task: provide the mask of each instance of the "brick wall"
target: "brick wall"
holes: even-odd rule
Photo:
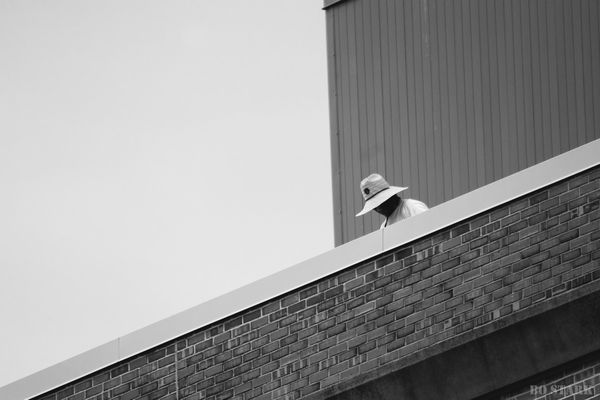
[[[427,355],[461,343],[499,328],[522,315],[526,317],[544,305],[551,307],[561,299],[573,299],[585,291],[600,290],[600,167],[590,170],[398,248],[390,252],[204,328],[40,397],[49,400],[119,399],[276,399],[321,398],[392,369],[397,369]]]
[[[536,382],[526,385],[513,393],[502,396],[502,400],[569,400],[600,399],[600,357],[596,357],[594,360],[580,363],[579,364],[555,374],[548,379]]]

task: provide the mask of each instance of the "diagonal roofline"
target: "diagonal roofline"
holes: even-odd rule
[[[427,212],[362,237],[216,298],[157,322],[18,380],[0,388],[0,399],[27,399],[46,392],[193,331],[260,304],[402,245],[537,190],[600,164],[600,139],[598,139],[439,205]]]
[[[322,9],[325,10],[335,5],[343,2],[347,0],[324,0],[324,4]]]

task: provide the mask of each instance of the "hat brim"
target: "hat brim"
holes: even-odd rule
[[[361,216],[371,211],[380,205],[393,196],[409,188],[407,187],[403,187],[391,186],[383,190],[365,202],[363,209],[356,215],[356,217]]]

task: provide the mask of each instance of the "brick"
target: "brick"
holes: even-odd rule
[[[515,213],[529,207],[529,200],[530,199],[527,198],[520,200],[510,205],[510,214]]]
[[[587,200],[585,197],[579,197],[581,198],[576,198],[568,203],[569,209],[572,211],[578,212],[579,211],[574,209],[577,209],[585,204],[586,204]]]
[[[71,386],[57,393],[57,400],[60,400],[65,399],[65,398],[74,394],[74,387]]]
[[[583,215],[572,220],[568,222],[567,227],[568,230],[574,229],[586,224],[588,221],[588,216],[584,214],[585,215]]]
[[[501,225],[500,221],[495,221],[481,228],[484,235],[487,235],[500,229]]]
[[[209,330],[208,335],[211,337],[217,336],[219,334],[224,332],[224,326],[222,325],[219,325],[215,326]]]
[[[578,190],[572,190],[565,192],[559,196],[559,202],[562,204],[568,204],[579,196]]]
[[[118,367],[111,370],[110,374],[111,378],[118,377],[116,376],[122,375],[129,371],[129,366],[128,364],[124,364],[119,366]]]
[[[548,192],[547,190],[543,190],[543,191],[530,197],[530,205],[533,205],[541,202],[548,199]]]
[[[385,266],[383,270],[383,273],[381,270],[377,270],[378,274],[377,277],[378,277],[384,274],[389,275],[393,274],[404,268],[404,265],[402,261],[396,261]],[[372,280],[374,279],[369,279]]]
[[[463,293],[470,291],[473,287],[473,283],[472,281],[461,284],[453,289],[453,296],[458,296]]]
[[[528,224],[529,225],[535,225],[539,224],[544,221],[547,220],[547,212],[541,212],[529,218],[525,226]],[[526,222],[524,221],[523,221],[521,222]]]
[[[505,247],[502,247],[498,250],[490,254],[490,260],[492,263],[497,260],[508,255],[508,247],[504,246]]]
[[[325,297],[326,296],[322,293],[320,293],[318,294],[313,296],[306,299],[305,298],[306,303],[306,307],[310,307],[314,305],[316,305],[324,301]]]
[[[545,211],[554,207],[558,205],[559,203],[559,199],[558,197],[554,197],[550,196],[550,193],[549,194],[550,198],[547,200],[539,204],[539,207],[540,211]]]
[[[412,255],[413,254],[413,250],[412,246],[410,246],[402,249],[395,253],[394,256],[395,260],[402,260]]]
[[[453,238],[461,235],[469,231],[470,229],[470,225],[467,223],[460,225],[452,229],[451,230],[451,235],[449,235]]]
[[[297,342],[298,340],[298,334],[292,334],[281,339],[280,344],[282,347],[291,345],[292,344]],[[345,329],[345,325],[344,324],[340,324],[339,326]]]
[[[433,297],[432,299],[431,297],[426,299],[425,298],[421,301],[415,304],[414,306],[416,311],[421,311],[427,308],[432,306],[434,303]]]
[[[240,340],[240,336],[245,336],[250,330],[250,324],[244,324],[240,326],[234,329],[233,328],[232,335],[234,339],[235,337],[237,341],[242,340],[241,338]]]
[[[493,221],[500,219],[508,215],[509,213],[509,209],[505,207],[501,208],[500,208],[492,212],[491,217],[490,215],[490,220]]]
[[[561,259],[562,257],[562,262],[566,262],[576,258],[580,256],[581,254],[581,250],[578,248],[562,254]]]
[[[281,308],[276,311],[269,314],[269,322],[274,322],[287,316],[288,314],[288,309],[286,308]]]
[[[569,248],[569,244],[567,243],[563,243],[561,244],[553,247],[549,249],[549,256],[552,257],[559,255],[561,255],[566,252],[567,252]]]
[[[434,318],[433,318],[436,323],[439,323],[449,319],[453,316],[453,311],[451,310],[449,310],[442,313],[435,315]]]
[[[297,303],[300,301],[300,297],[299,293],[293,293],[289,295],[288,295],[282,299],[281,298],[280,305],[281,303],[281,308],[286,308],[293,304]],[[354,269],[351,272],[355,273]],[[345,276],[343,273],[341,276]]]
[[[495,281],[483,287],[484,293],[488,294],[501,288],[502,287],[502,283],[499,279],[498,281]]]
[[[315,285],[314,285],[300,291],[299,295],[300,300],[304,300],[317,294],[318,292],[318,287]]]
[[[74,392],[76,393],[79,392],[84,391],[92,387],[93,382],[91,378],[90,378],[76,384],[74,388]]]
[[[507,246],[512,244],[518,241],[519,239],[519,234],[517,233],[512,233],[514,234],[510,234],[506,237],[502,239],[502,242],[504,246]],[[508,249],[501,249],[501,251],[504,250],[508,251]]]
[[[494,301],[486,303],[483,308],[483,312],[486,313],[490,313],[500,309],[502,306],[502,301],[500,300],[494,300]]]
[[[447,252],[442,252],[444,253],[437,254],[432,257],[431,258],[431,264],[434,265],[441,263],[448,260],[449,256],[449,253]]]
[[[441,247],[443,251],[447,251],[452,249],[456,247],[462,243],[461,237],[459,236],[446,241],[441,244]]]
[[[441,270],[441,265],[435,265],[433,266],[428,268],[422,271],[422,278],[426,279],[438,274],[440,274]]]
[[[453,288],[461,284],[462,282],[462,277],[458,276],[447,281],[442,284],[442,287],[446,290]]]
[[[319,292],[323,292],[329,289],[334,286],[335,286],[335,278],[331,278],[323,280],[317,284]]]
[[[147,356],[148,363],[158,360],[165,357],[166,355],[166,349],[164,348],[160,349],[159,349],[151,353]]]
[[[450,230],[444,230],[442,231],[437,233],[432,236],[432,245],[440,244],[441,243],[449,239],[450,239]]]
[[[330,307],[330,304],[335,306],[335,302],[333,299],[343,293],[344,293],[344,287],[342,286],[337,286],[335,287],[330,289],[325,292],[325,299],[326,299],[331,301],[322,302],[319,305],[319,309],[323,308],[322,307],[326,308]]]
[[[588,177],[585,173],[578,176],[569,179],[569,189],[571,190],[578,187],[583,185],[588,182]]]
[[[421,239],[413,245],[413,251],[414,253],[418,253],[431,247],[432,243],[431,238],[423,238],[425,239]]]
[[[384,272],[381,270],[377,270],[367,274],[365,278],[365,282],[371,282],[376,280],[382,276],[383,276]]]
[[[481,275],[481,269],[479,268],[475,268],[463,274],[463,282],[466,282],[471,280]]]
[[[503,228],[501,229],[491,233],[489,236],[489,241],[492,242],[505,237],[508,235],[508,230],[507,228]]]
[[[439,273],[432,277],[432,283],[433,285],[437,285],[438,283],[443,282],[449,279],[453,276],[453,271],[450,269],[448,269],[443,272]]]
[[[526,248],[522,251],[520,252],[520,256],[523,258],[527,258],[532,256],[540,252],[540,248],[539,244],[535,244],[537,245],[530,246]]]
[[[481,236],[481,232],[480,229],[474,229],[466,233],[462,236],[462,243],[470,242],[475,239]]]
[[[476,248],[480,247],[488,243],[490,239],[489,240],[489,236],[485,236],[474,240],[470,242],[470,249],[472,250]]]
[[[378,269],[386,266],[394,261],[394,255],[392,254],[390,254],[383,257],[382,257],[375,261],[375,267]]]
[[[462,263],[466,263],[480,256],[480,249],[476,249],[471,251],[470,251],[461,255],[460,260]]]
[[[225,324],[225,330],[230,330],[234,328],[243,324],[243,317],[241,316],[231,319],[229,319]]]
[[[269,323],[269,317],[267,316],[263,316],[251,322],[251,329],[253,330],[258,329],[264,326]],[[199,351],[198,348],[195,350]]]
[[[547,239],[548,237],[548,232],[544,230],[536,234],[535,234],[529,237],[529,243],[532,245],[537,244]]]
[[[599,209],[600,207],[600,201],[598,200],[597,200],[583,206],[583,213],[587,214],[590,213],[591,213]],[[599,190],[598,196],[600,199],[600,192]],[[590,221],[592,219],[591,215],[590,217]]]
[[[412,270],[413,273],[416,273],[428,268],[431,266],[431,259],[426,259],[413,265]]]
[[[550,270],[545,270],[540,273],[533,276],[532,279],[532,283],[535,284],[543,281],[551,277],[552,275],[552,271]]]
[[[503,287],[493,292],[492,293],[492,297],[494,300],[502,298],[512,292],[512,288],[510,287]]]
[[[564,213],[568,210],[568,205],[566,204],[561,204],[548,210],[548,212],[547,216],[550,218],[560,215]]]
[[[590,254],[586,254],[576,259],[573,263],[573,267],[576,268],[583,265],[587,264],[591,260],[591,256]],[[590,268],[596,268],[591,264],[590,264]]]
[[[306,308],[307,305],[305,300],[303,300],[299,302],[291,305],[288,307],[288,311],[291,315],[292,314],[296,313]]]
[[[540,207],[539,205],[535,205],[531,207],[530,207],[520,213],[520,218],[525,219],[527,219],[532,216],[539,213],[540,211]]]
[[[498,241],[493,242],[488,245],[485,245],[483,248],[483,254],[493,253],[501,247],[501,240],[496,240]]]
[[[454,268],[460,264],[460,259],[461,258],[457,257],[443,263],[442,266],[442,270],[445,271],[449,270]]]
[[[374,282],[374,287],[376,288],[380,288],[384,287],[390,283],[391,281],[392,283],[392,277],[390,276],[386,276]]]
[[[447,310],[454,309],[458,306],[464,303],[464,301],[463,296],[457,295],[459,296],[454,296],[447,301],[446,300],[445,306]]]
[[[556,238],[549,239],[541,243],[540,244],[540,251],[542,252],[558,245],[560,242],[558,237],[554,237]]]
[[[517,222],[521,219],[521,216],[518,214],[512,214],[514,215],[510,215],[504,218],[500,221],[501,223],[502,228],[508,227],[509,226]]]
[[[568,190],[568,181],[564,181],[562,182],[553,184],[552,186],[548,188],[549,196],[550,197],[558,196],[559,194],[563,193]]]
[[[415,325],[413,324],[406,326],[397,330],[395,333],[396,338],[402,338],[407,336],[415,332]]]
[[[359,297],[373,292],[373,287],[375,286],[371,283],[368,283],[357,288],[351,292],[351,297]]]
[[[558,236],[558,242],[561,243],[567,242],[579,237],[579,230],[575,229],[573,229]]]
[[[430,278],[426,278],[428,279],[423,279],[418,282],[412,287],[412,291],[414,292],[418,292],[423,290],[423,289],[431,287],[432,279]]]
[[[529,246],[529,241],[527,240],[522,240],[516,242],[509,246],[509,250],[508,250],[511,255],[514,255]]]

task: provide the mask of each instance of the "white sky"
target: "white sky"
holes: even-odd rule
[[[325,33],[325,18],[321,0],[168,0],[138,0],[50,1],[0,0],[0,355],[0,386],[332,248],[333,240]]]

